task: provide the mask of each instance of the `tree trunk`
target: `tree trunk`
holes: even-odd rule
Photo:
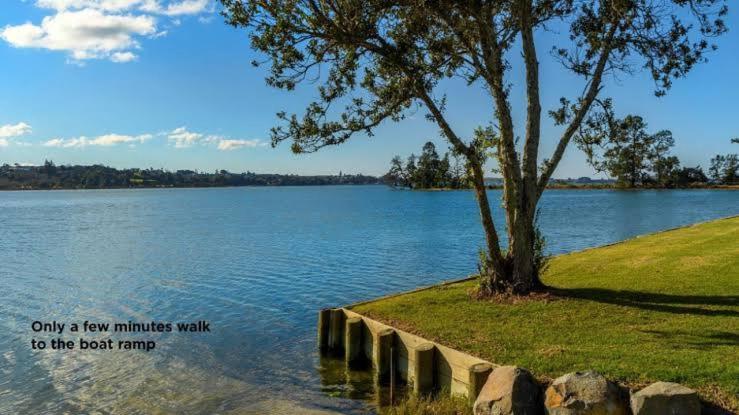
[[[492,216],[484,182],[484,174],[479,161],[476,157],[468,157],[471,167],[473,175],[472,179],[480,213],[486,240],[488,264],[480,264],[484,267],[489,266],[488,273],[482,272],[480,273],[489,275],[480,275],[481,281],[481,289],[486,296],[498,290],[498,285],[502,279],[506,279],[506,262],[501,253],[499,242]]]
[[[515,214],[510,216],[515,219],[508,223],[509,239],[509,247],[505,256],[502,255],[490,208],[484,181],[483,171],[478,161],[470,159],[473,176],[473,182],[487,244],[487,263],[481,264],[480,274],[480,290],[479,295],[483,297],[498,293],[526,294],[543,286],[540,282],[536,263],[534,214],[535,208],[535,203],[526,203],[522,206],[517,206]]]
[[[512,238],[509,243],[508,259],[511,265],[510,270],[509,290],[515,294],[524,294],[541,287],[536,264],[534,216],[531,212],[520,212],[513,227]]]
[[[472,166],[474,187],[477,198],[486,239],[488,263],[481,264],[480,287],[479,295],[484,296],[501,293],[525,294],[542,287],[539,278],[536,264],[534,216],[533,209],[519,208],[514,216],[515,220],[509,224],[509,248],[505,257],[501,253],[498,238],[495,229],[484,182],[483,171],[479,163],[470,160]]]

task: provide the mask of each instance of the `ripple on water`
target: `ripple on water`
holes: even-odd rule
[[[349,187],[184,189],[30,192],[1,192],[0,267],[0,413],[98,413],[121,414],[178,413],[260,414],[304,413],[308,414],[365,413],[381,396],[365,373],[346,374],[337,362],[318,358],[315,348],[315,319],[317,310],[467,275],[475,270],[476,252],[483,242],[472,192],[423,192],[393,191],[381,186]],[[552,254],[605,244],[640,234],[739,213],[739,192],[717,191],[557,191],[544,194],[540,223]],[[31,320],[73,321],[176,321],[205,319],[211,321],[212,334],[159,334],[154,352],[63,352],[29,350]],[[504,226],[500,210],[494,207],[498,227]]]

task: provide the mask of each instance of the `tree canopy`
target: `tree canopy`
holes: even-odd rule
[[[392,159],[390,168],[384,177],[385,182],[392,186],[419,189],[445,188],[452,189],[469,188],[470,185],[466,167],[458,155],[447,152],[440,158],[434,142],[427,142],[423,147],[420,157],[416,158],[415,154],[410,155],[405,167],[400,156],[396,156]]]
[[[620,119],[615,116],[610,99],[600,103],[602,110],[594,112],[586,121],[576,135],[575,140],[577,144],[586,154],[589,162],[597,171],[608,173],[620,186],[632,187],[653,182],[664,187],[671,187],[677,184],[680,163],[677,157],[669,154],[670,149],[674,146],[674,139],[670,130],[662,130],[653,134],[647,133],[647,122],[639,115],[629,115]]]
[[[456,152],[465,157],[470,165],[485,237],[489,275],[481,276],[481,292],[490,293],[503,290],[524,293],[540,286],[534,263],[534,219],[539,198],[602,88],[604,76],[646,69],[655,81],[655,94],[662,95],[671,87],[673,80],[684,76],[697,64],[705,60],[705,52],[713,48],[709,38],[726,32],[723,17],[728,11],[725,0],[473,0],[451,1],[408,0],[400,1],[330,0],[221,0],[228,23],[248,29],[253,48],[265,54],[269,70],[267,84],[290,91],[303,81],[318,82],[318,99],[308,105],[303,115],[278,113],[281,124],[272,129],[272,145],[289,140],[295,153],[310,152],[346,141],[359,132],[369,135],[384,121],[400,121],[411,111],[423,107]],[[481,88],[490,98],[490,117],[477,125],[493,125],[497,137],[495,152],[504,183],[503,200],[506,222],[507,252],[503,252],[484,185],[483,163],[473,137],[463,137],[447,117],[442,80],[459,77],[471,88]],[[565,70],[583,79],[583,94],[561,98],[561,106],[549,112],[562,130],[553,154],[539,160],[542,108],[541,104],[537,36],[555,26],[564,28],[565,33],[551,51]],[[524,128],[519,134],[515,131],[510,100],[511,56],[523,56],[522,74],[525,81],[526,106]]]

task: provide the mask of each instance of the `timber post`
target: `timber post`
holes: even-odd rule
[[[329,341],[330,325],[330,321],[331,309],[324,309],[319,311],[318,318],[318,337],[317,341],[320,352],[325,353],[328,349]]]
[[[413,365],[412,369],[413,377],[413,389],[414,393],[423,395],[431,393],[435,387],[435,374],[436,370],[435,359],[435,346],[431,343],[423,343],[412,349],[413,357]]]
[[[346,318],[344,332],[345,338],[344,342],[345,360],[349,368],[355,368],[363,361],[363,320],[359,317]]]
[[[487,379],[493,369],[492,365],[488,363],[477,363],[470,366],[469,370],[468,397],[470,402],[474,402],[479,394]]]

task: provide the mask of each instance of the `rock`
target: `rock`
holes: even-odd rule
[[[545,407],[548,415],[627,415],[629,411],[628,404],[619,387],[595,371],[585,371],[566,374],[556,379],[546,391],[545,398]]]
[[[641,390],[631,395],[631,408],[634,415],[649,415],[653,414],[674,415],[701,415],[701,405],[696,391],[679,384],[667,382],[656,382]]]
[[[502,366],[494,369],[483,386],[474,404],[474,415],[538,415],[543,413],[540,389],[533,377],[526,369],[514,366]]]

